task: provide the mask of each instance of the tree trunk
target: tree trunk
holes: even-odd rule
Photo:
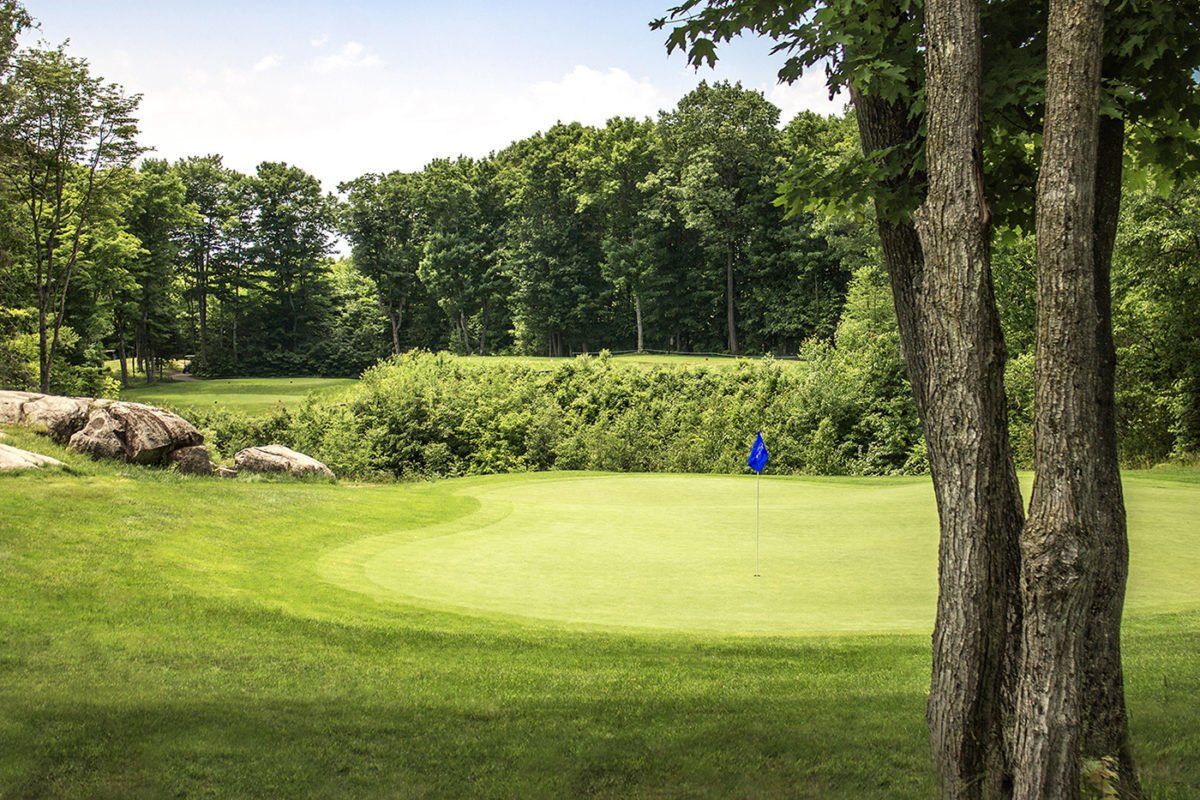
[[[1128,570],[1129,549],[1117,444],[1115,386],[1116,353],[1112,330],[1111,265],[1119,218],[1125,129],[1123,119],[1104,117],[1099,123],[1094,230],[1094,260],[1095,292],[1098,321],[1096,345],[1098,361],[1096,447],[1096,488],[1098,495],[1097,543],[1099,560],[1086,638],[1082,694],[1084,698],[1083,753],[1091,759],[1110,758],[1117,770],[1119,797],[1134,800],[1143,796],[1129,742],[1120,641],[1122,613]]]
[[[49,351],[47,334],[48,330],[46,313],[47,307],[47,293],[43,286],[39,285],[38,331],[39,339],[39,386],[42,393],[49,393],[50,371],[50,363],[48,355]]]
[[[1095,578],[1099,496],[1096,483],[1098,408],[1097,309],[1094,253],[1095,197],[1104,0],[1050,0],[1048,17],[1046,102],[1043,147],[1037,190],[1038,293],[1034,433],[1035,476],[1028,521],[1021,536],[1023,625],[1015,736],[1016,796],[1019,800],[1080,796],[1081,698],[1082,661]]]
[[[1004,731],[1007,715],[1007,666],[1015,660],[1018,536],[1022,521],[1020,493],[1009,447],[1004,377],[1005,349],[994,298],[990,268],[990,219],[982,178],[980,93],[982,44],[978,0],[930,0],[925,5],[927,51],[927,198],[914,217],[925,265],[913,292],[918,325],[906,325],[926,368],[914,376],[923,397],[925,432],[941,522],[938,607],[933,640],[933,672],[927,713],[933,751],[945,799],[1008,795],[1009,785]]]
[[[734,273],[734,254],[732,248],[727,252],[726,267],[726,312],[728,347],[731,354],[737,355],[739,351],[736,326],[734,292],[735,288]]]
[[[400,331],[402,310],[398,310],[390,304],[386,303],[381,299],[378,303],[389,321],[391,330],[391,336],[394,355],[400,355],[401,351],[400,338]]]
[[[208,266],[209,248],[206,243],[198,257],[197,270],[197,306],[199,325],[199,352],[203,361],[207,355],[207,326]]]
[[[128,386],[128,376],[124,322],[122,321],[118,323],[119,329],[119,341],[118,339],[119,351],[120,377],[122,387]]]
[[[633,292],[633,298],[635,314],[637,341],[637,351],[639,354],[644,352],[643,322],[640,298],[637,292]]]

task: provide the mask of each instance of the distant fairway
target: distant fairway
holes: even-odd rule
[[[763,578],[753,579],[753,479],[745,477],[544,473],[389,486],[186,478],[162,471],[91,462],[25,431],[10,430],[7,442],[63,458],[74,472],[0,476],[0,797],[675,797],[926,798],[935,795],[923,715],[928,682],[936,529],[930,487],[926,479],[763,479]],[[1200,471],[1158,470],[1127,475],[1134,557],[1124,644],[1135,752],[1155,799],[1200,797],[1200,529]]]
[[[353,384],[354,379],[336,378],[252,378],[175,380],[167,379],[155,384],[132,386],[122,391],[121,398],[133,401],[170,407],[183,411],[190,409],[223,409],[253,414],[263,413],[281,407],[289,407],[302,403],[311,392],[325,393]]]

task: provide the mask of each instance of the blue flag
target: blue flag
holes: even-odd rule
[[[759,432],[751,449],[747,462],[748,466],[757,473],[761,473],[765,467],[769,459],[769,454],[761,433]]]

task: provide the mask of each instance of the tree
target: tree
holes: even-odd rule
[[[652,184],[646,179],[659,168],[659,154],[655,145],[655,127],[652,121],[629,118],[613,118],[602,128],[588,128],[575,148],[579,184],[577,191],[580,212],[597,209],[602,221],[603,274],[616,290],[631,299],[635,318],[637,352],[644,352],[645,346],[643,303],[655,277],[662,251],[654,246],[661,222],[651,207]]]
[[[1096,477],[1099,373],[1094,255],[1095,202],[1104,12],[1104,0],[1052,0],[1049,6],[1045,133],[1038,183],[1037,230],[1038,254],[1038,298],[1034,456],[1036,473],[1027,524],[1021,534],[1023,623],[1015,734],[1016,799],[1079,796],[1082,709],[1081,684],[1086,633],[1097,567],[1096,532],[1100,520]]]
[[[671,171],[679,206],[687,225],[697,231],[713,263],[719,264],[724,282],[726,339],[730,353],[738,353],[737,309],[738,269],[744,264],[748,247],[762,228],[764,206],[770,208],[774,187],[765,180],[774,165],[778,136],[779,111],[759,93],[743,89],[740,84],[703,82],[660,119],[665,164]]]
[[[67,301],[83,244],[91,228],[94,211],[112,187],[111,181],[143,151],[136,142],[137,126],[134,116],[140,97],[125,95],[121,87],[92,76],[86,61],[69,56],[63,47],[49,50],[23,50],[16,55],[11,80],[12,104],[3,110],[2,136],[8,147],[2,166],[6,188],[19,198],[24,210],[24,256],[33,266],[38,318],[39,380],[41,391],[49,391],[52,366],[63,328]]]
[[[192,219],[185,232],[184,243],[189,252],[187,260],[190,266],[187,280],[191,284],[187,297],[196,298],[198,285],[205,285],[205,306],[210,295],[219,303],[222,340],[221,347],[214,347],[211,340],[205,342],[206,352],[199,366],[203,369],[224,368],[225,363],[236,372],[241,366],[239,350],[243,336],[242,328],[261,281],[253,257],[253,249],[257,212],[253,179],[234,170],[226,170],[224,177],[224,187],[212,207],[189,202],[188,209]],[[207,213],[220,218],[208,248],[208,256],[203,263],[203,278],[198,272],[196,255],[204,246],[197,238],[214,223],[204,221]],[[193,168],[191,173],[194,180],[200,171]],[[218,358],[224,358],[227,353],[228,362],[218,363]]]
[[[926,384],[916,391],[923,398],[925,430],[942,528],[939,552],[939,592],[933,651],[933,678],[928,713],[933,748],[947,797],[968,797],[978,792],[978,781],[990,762],[1003,764],[1007,757],[998,731],[1003,727],[1007,654],[1013,653],[1011,621],[1016,617],[1014,538],[1023,521],[1016,473],[1009,450],[1004,383],[1005,349],[992,287],[990,259],[990,214],[983,184],[981,94],[983,44],[977,0],[926,0],[924,22],[927,42],[925,147],[928,179],[926,198],[914,215],[924,261],[919,280],[921,324],[907,345],[927,360]],[[980,501],[983,488],[998,489],[999,502]]]
[[[352,245],[354,269],[374,283],[378,305],[389,321],[393,354],[401,354],[401,332],[405,311],[419,288],[418,267],[421,261],[422,243],[419,235],[420,217],[420,176],[396,172],[385,175],[367,175],[342,184],[339,190],[348,194],[342,217],[342,228]]]
[[[290,355],[287,365],[303,363],[306,349],[320,344],[321,324],[324,319],[330,291],[326,257],[335,220],[332,203],[324,194],[317,179],[299,168],[280,162],[265,162],[259,165],[250,185],[257,216],[253,224],[251,255],[263,281],[267,300],[266,345]]]
[[[593,206],[580,209],[577,191],[579,184],[578,164],[572,154],[587,131],[581,124],[556,124],[543,133],[516,142],[497,156],[507,215],[502,259],[513,286],[511,309],[519,343],[528,348],[544,345],[547,355],[564,356],[571,350],[587,351],[589,342],[610,343],[618,338],[612,287],[602,274],[603,255],[601,216]]]
[[[128,383],[127,354],[128,336],[132,333],[135,352],[139,361],[153,365],[178,338],[179,309],[176,303],[175,285],[181,237],[186,226],[193,223],[192,209],[185,205],[185,188],[177,173],[163,160],[147,159],[142,164],[130,195],[131,203],[124,227],[139,241],[138,251],[126,268],[130,279],[119,294],[114,316],[122,386]],[[147,377],[153,370],[146,369]]]
[[[418,275],[447,315],[464,352],[486,353],[490,336],[497,333],[505,314],[504,302],[508,292],[508,282],[499,260],[504,224],[503,199],[499,193],[496,178],[497,165],[491,160],[478,160],[462,157],[454,160],[438,159],[426,166],[420,180],[421,234],[422,245]]]
[[[184,255],[191,268],[189,296],[197,323],[195,344],[202,364],[208,355],[208,315],[212,262],[221,245],[222,226],[226,219],[226,205],[233,176],[223,165],[221,155],[211,154],[206,156],[184,158],[176,163],[176,168],[186,188],[186,201],[194,207],[195,212],[185,240]]]

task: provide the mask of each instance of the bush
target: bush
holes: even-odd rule
[[[367,478],[449,476],[552,469],[734,473],[745,470],[744,458],[756,431],[761,429],[773,451],[770,471],[784,473],[894,474],[924,469],[919,430],[905,384],[875,363],[852,369],[834,348],[824,345],[812,348],[809,362],[785,365],[769,361],[743,364],[731,369],[691,368],[646,368],[601,357],[583,357],[546,369],[503,363],[481,366],[443,355],[413,353],[393,359],[367,371],[359,384],[331,401],[316,399],[294,413],[279,412],[251,431],[251,420],[211,416],[203,422],[221,453],[249,441],[279,441],[314,455],[340,474]],[[880,392],[881,373],[900,394],[884,397]]]

